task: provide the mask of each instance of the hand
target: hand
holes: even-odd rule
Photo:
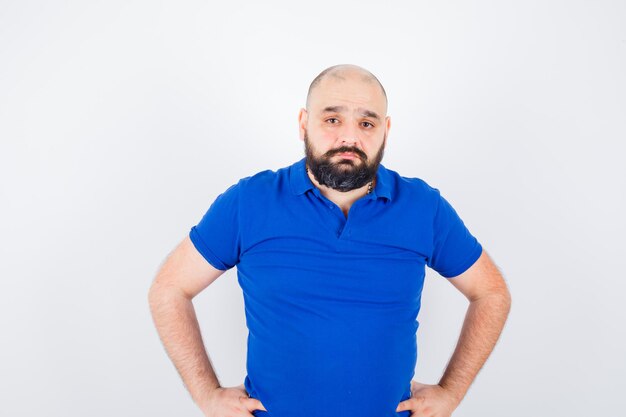
[[[411,398],[400,402],[396,410],[398,412],[407,410],[411,411],[411,417],[450,417],[452,413],[457,407],[459,403],[452,394],[440,385],[429,385],[420,383],[415,381],[411,381]]]
[[[209,393],[207,399],[200,408],[206,417],[253,417],[252,411],[258,409],[267,411],[263,405],[258,399],[250,398],[245,388],[244,384],[234,387],[219,387]]]

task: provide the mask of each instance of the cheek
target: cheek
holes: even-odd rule
[[[327,151],[333,148],[335,142],[337,138],[335,134],[325,130],[322,129],[314,131],[308,131],[308,137],[313,146],[320,151]]]
[[[336,139],[336,135],[333,131],[329,130],[322,129],[317,132],[317,137],[319,142],[324,144],[333,143]]]

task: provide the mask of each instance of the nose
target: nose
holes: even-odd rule
[[[351,123],[346,123],[340,132],[339,137],[342,145],[353,146],[358,142],[358,131],[355,125]]]

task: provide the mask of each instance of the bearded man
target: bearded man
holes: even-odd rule
[[[364,68],[348,64],[329,67],[314,79],[298,117],[300,137],[304,142],[305,157],[284,168],[262,171],[239,180],[219,195],[163,264],[149,291],[150,308],[161,340],[195,402],[207,417],[376,417],[408,416],[449,417],[459,404],[498,340],[510,308],[510,295],[504,279],[484,249],[440,191],[419,178],[403,176],[381,164],[390,127],[386,92],[377,78]],[[231,267],[235,267],[244,298],[246,324],[248,328],[246,378],[240,386],[221,387],[203,345],[191,299]],[[413,380],[417,358],[416,332],[426,265],[439,273],[468,298],[469,306],[457,346],[439,383],[430,385]]]

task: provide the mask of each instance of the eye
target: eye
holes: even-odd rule
[[[333,120],[338,122],[338,119],[336,118],[330,118],[326,120],[327,122]],[[334,124],[336,123],[332,123],[330,124]]]
[[[371,127],[375,126],[371,123],[366,121],[367,122],[363,122],[364,126],[365,124],[369,125],[370,128]],[[367,127],[369,127],[367,126],[365,126]]]

